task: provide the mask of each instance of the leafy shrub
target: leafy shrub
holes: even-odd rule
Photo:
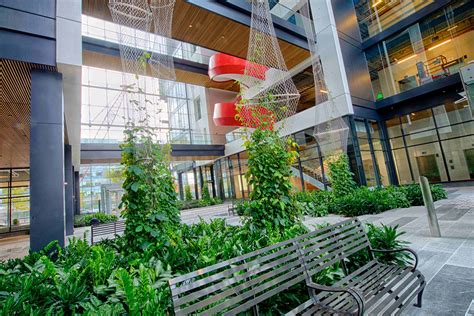
[[[184,190],[185,188],[185,201],[187,201],[188,202],[193,200],[193,196],[191,192],[191,189],[189,185],[185,185]]]
[[[380,226],[368,223],[365,227],[369,241],[371,245],[372,249],[382,249],[389,250],[398,249],[406,247],[409,243],[400,238],[406,233],[403,231],[399,231],[399,226],[388,226],[383,224]],[[411,258],[409,253],[405,252],[398,252],[385,254],[381,253],[374,253],[375,257],[383,263],[391,263],[403,266],[408,266],[411,262]],[[368,251],[360,251],[349,258],[348,267],[351,272],[370,261],[371,260]]]
[[[299,192],[295,194],[294,193],[295,205],[301,209],[301,213],[312,216],[317,217],[326,216],[329,212],[329,208],[334,198],[332,192],[319,190],[312,191]]]
[[[406,196],[411,206],[420,206],[424,205],[424,203],[420,185],[418,184],[412,184],[408,185],[404,185],[399,187],[399,191],[403,192]],[[433,199],[435,201],[447,198],[447,193],[445,189],[441,185],[437,184],[431,184],[430,187]]]
[[[207,182],[204,182],[202,188],[202,200],[211,200],[211,196],[209,191],[208,184]]]
[[[114,222],[118,220],[118,217],[112,214],[100,213],[94,213],[92,214],[76,215],[74,219],[74,226],[77,227],[89,226],[92,219],[98,219],[100,223],[107,223]]]
[[[392,189],[377,189],[371,190],[365,187],[361,187],[354,191],[350,194],[336,198],[331,206],[332,212],[347,216],[358,216],[366,214],[376,214],[390,209],[408,207],[410,206],[406,197],[396,190]]]
[[[328,176],[330,180],[332,189],[336,197],[341,197],[350,194],[355,190],[357,186],[353,178],[354,174],[351,172],[347,155],[344,153],[330,157],[329,156],[328,163]]]

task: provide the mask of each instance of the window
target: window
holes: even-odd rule
[[[379,100],[457,73],[461,67],[473,60],[474,48],[471,44],[474,33],[474,27],[472,20],[474,12],[474,2],[467,0],[452,1],[452,4],[431,14],[412,26],[398,32],[365,52],[369,68],[373,91],[374,99]],[[413,1],[391,1],[390,2],[410,3]]]

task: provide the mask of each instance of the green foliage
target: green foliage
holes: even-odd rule
[[[319,217],[328,215],[332,202],[334,198],[332,192],[319,190],[310,191],[298,192],[294,195],[295,205],[300,208],[303,214],[308,215],[315,217]]]
[[[290,181],[291,171],[291,166],[296,158],[298,153],[294,149],[294,144],[289,138],[287,142],[280,138],[276,131],[257,128],[245,143],[248,155],[248,171],[246,175],[249,182],[253,189],[250,195],[250,202],[248,210],[248,223],[254,227],[262,228],[269,224],[276,227],[283,227],[292,225],[298,220],[298,210],[293,205],[290,193],[292,186]]]
[[[411,206],[419,206],[424,205],[424,203],[420,185],[418,184],[412,184],[408,185],[399,186],[399,190],[405,194],[409,201]],[[436,184],[432,184],[430,187],[432,196],[434,201],[448,198],[447,197],[447,193],[445,189],[440,185]]]
[[[76,215],[74,219],[74,226],[77,227],[89,226],[92,219],[97,219],[102,223],[107,223],[114,222],[118,220],[118,217],[112,214],[98,213],[92,213],[94,214],[90,214]]]
[[[184,190],[185,188],[185,201],[187,201],[188,202],[193,200],[193,196],[191,192],[191,189],[189,185],[185,185]]]
[[[138,248],[144,249],[155,242],[158,237],[164,237],[163,231],[167,225],[177,225],[179,221],[179,211],[177,207],[177,198],[172,177],[167,160],[170,148],[153,142],[152,133],[148,128],[140,128],[131,126],[125,130],[125,141],[121,146],[125,180],[123,186],[125,193],[122,198],[122,215],[126,220],[125,239],[131,250]]]
[[[209,191],[207,182],[205,182],[204,184],[203,182],[202,191],[202,199],[205,200],[211,200],[211,196]]]
[[[409,203],[405,196],[398,191],[393,189],[371,189],[364,187],[362,187],[355,190],[350,194],[336,198],[331,205],[332,212],[338,214],[349,216],[358,216],[366,214],[376,214],[391,209],[409,207]]]
[[[64,249],[58,247],[57,242],[49,245],[43,252],[30,254],[22,260],[18,259],[0,263],[0,297],[1,315],[81,315],[167,315],[172,314],[171,294],[167,282],[170,278],[189,272],[304,234],[308,231],[299,224],[280,229],[268,225],[261,230],[251,230],[246,226],[229,226],[221,218],[208,223],[202,222],[190,225],[165,226],[165,234],[169,237],[166,244],[161,244],[162,240],[157,240],[143,251],[128,252],[128,243],[123,237],[89,246],[85,240],[74,240]],[[259,304],[260,314],[281,314],[309,298],[303,282]],[[373,248],[393,249],[406,245],[400,239],[401,233],[395,228],[369,225],[368,230],[369,239]],[[332,285],[343,277],[340,263],[335,263],[314,276],[314,281],[324,285]],[[350,262],[351,267],[366,263],[369,258],[362,252],[355,255]],[[406,261],[404,256],[396,255],[392,258],[381,258],[381,260],[393,260],[401,265]]]
[[[337,155],[335,155],[329,158],[328,167],[328,176],[330,180],[332,189],[334,193],[335,197],[341,197],[352,193],[357,187],[355,182],[353,178],[354,174],[350,170],[349,161],[347,155],[344,153]]]
[[[409,243],[400,238],[406,233],[403,231],[399,231],[398,225],[394,226],[387,226],[383,224],[380,227],[373,224],[366,224],[366,230],[372,249],[392,250],[406,247]],[[381,253],[374,253],[375,257],[380,261],[388,264],[390,263],[402,266],[407,266],[412,263],[410,254],[406,252],[397,252],[385,254]],[[367,263],[371,259],[367,250],[363,250],[350,257],[348,264],[349,270],[352,271]]]

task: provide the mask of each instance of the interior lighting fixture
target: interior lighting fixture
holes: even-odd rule
[[[323,89],[320,89],[320,92],[326,94],[328,94],[328,91]]]
[[[397,64],[400,64],[408,60],[415,58],[417,55],[418,54],[413,54],[415,55],[412,55],[403,59],[398,61]]]
[[[376,2],[372,4],[373,9],[374,8],[381,3],[382,3],[382,0],[380,0],[376,1]]]
[[[448,43],[452,41],[452,39],[449,39],[436,45],[429,48],[428,51],[430,51],[436,48]]]

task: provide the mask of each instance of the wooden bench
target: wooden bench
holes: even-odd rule
[[[399,314],[417,296],[417,306],[421,306],[422,295],[425,284],[424,276],[416,269],[418,259],[415,253],[407,248],[392,251],[407,251],[414,255],[414,267],[403,267],[381,263],[375,258],[374,253],[387,251],[372,249],[362,224],[358,219],[351,219],[326,227],[292,239],[177,277],[169,281],[174,309],[176,315],[202,314],[207,315],[235,315],[249,310],[258,315],[258,305],[268,299],[287,290],[291,287],[299,284],[308,288],[308,298],[286,315],[384,315]],[[323,270],[339,262],[344,268],[346,276],[332,286],[324,286],[314,283],[313,277]],[[351,273],[347,272],[345,259],[363,250],[367,250],[370,258],[366,264]]]
[[[100,236],[109,236],[105,239],[114,239],[116,235],[123,233],[125,230],[125,221],[121,220],[123,221],[119,221],[108,223],[91,225],[91,244],[93,244],[98,241],[93,239],[96,239]],[[98,240],[99,241],[103,240],[102,239],[102,238]]]

